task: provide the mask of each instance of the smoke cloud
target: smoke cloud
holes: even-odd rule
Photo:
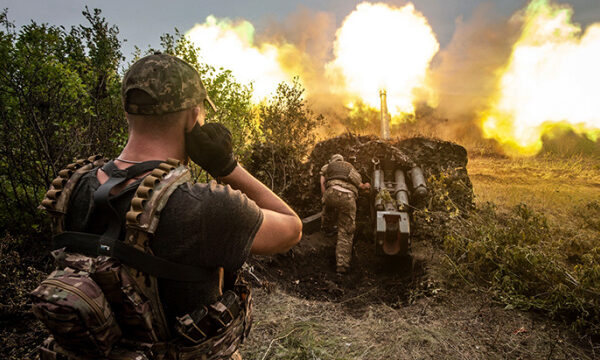
[[[521,24],[513,19],[500,18],[495,14],[493,4],[482,4],[476,10],[470,20],[466,22],[460,18],[456,20],[456,30],[450,43],[445,49],[439,52],[433,64],[428,77],[429,85],[435,95],[431,105],[437,108],[437,114],[450,120],[443,123],[444,129],[438,129],[445,137],[474,141],[481,139],[481,132],[477,123],[478,114],[485,110],[497,91],[500,78],[500,70],[506,65],[511,55],[513,45],[519,36]]]
[[[470,148],[482,147],[486,150],[497,151],[507,140],[496,135],[495,140],[486,140],[483,135],[490,136],[485,120],[502,97],[506,97],[506,76],[514,61],[515,52],[535,14],[526,10],[532,7],[554,14],[556,5],[548,0],[533,0],[526,8],[508,17],[500,16],[492,3],[481,4],[467,20],[456,18],[454,35],[446,47],[438,51],[437,40],[426,19],[409,4],[403,7],[361,2],[344,20],[338,29],[334,14],[301,8],[283,20],[272,20],[257,34],[251,24],[240,24],[208,18],[206,23],[196,26],[196,32],[203,32],[201,47],[211,53],[222,55],[220,60],[246,63],[255,59],[243,73],[253,75],[255,84],[262,84],[273,93],[279,81],[287,81],[297,76],[306,90],[306,98],[313,111],[324,115],[329,128],[326,135],[343,131],[348,127],[354,131],[379,133],[378,92],[386,88],[388,95],[388,106],[392,114],[391,135],[401,137],[423,134],[456,141]],[[419,30],[431,35],[431,51],[420,57],[419,46],[428,41],[405,42],[415,37]],[[520,74],[518,80],[524,80],[534,90],[538,79],[525,72]],[[391,105],[400,98],[414,110]],[[376,16],[363,16],[368,9],[382,11]],[[359,26],[351,26],[353,16],[363,21]],[[222,52],[224,39],[229,40],[230,48]],[[215,34],[213,43],[206,43],[207,35]],[[285,76],[269,77],[275,70],[281,72]],[[505,117],[510,121],[516,121],[509,112]],[[410,76],[418,77],[418,81],[410,82]],[[394,93],[394,88],[404,86],[401,91]],[[555,77],[545,73],[544,79]],[[405,16],[399,20],[391,15]],[[570,116],[564,116],[565,123],[570,120]],[[400,23],[406,28],[394,27]],[[411,61],[420,66],[411,67]],[[354,30],[344,37],[348,29]],[[529,92],[537,95],[537,89]]]
[[[282,21],[271,20],[263,32],[256,37],[259,41],[279,44],[280,51],[279,62],[288,73],[299,77],[306,90],[307,100],[314,111],[324,115],[328,121],[327,125],[333,132],[341,130],[338,120],[346,115],[348,110],[343,106],[346,100],[343,96],[334,93],[331,81],[325,76],[325,65],[333,57],[333,46],[337,28],[335,18],[331,13],[314,11],[301,6],[297,11]]]
[[[499,79],[499,71],[508,61],[513,45],[518,38],[521,24],[517,21],[496,16],[493,4],[481,4],[468,21],[457,19],[455,33],[450,43],[435,56],[427,75],[427,91],[422,91],[421,104],[427,103],[430,107],[417,106],[417,123],[392,128],[395,135],[402,136],[408,131],[412,133],[419,132],[464,142],[482,142],[481,132],[477,123],[477,115],[484,109],[496,92]],[[355,113],[367,117],[372,121],[379,118],[365,109],[358,111],[347,108],[350,98],[334,90],[332,85],[343,81],[333,81],[325,75],[325,65],[332,60],[336,29],[335,19],[331,13],[316,12],[306,8],[299,8],[297,12],[282,21],[271,21],[257,37],[257,42],[275,43],[279,48],[279,60],[283,68],[290,74],[299,76],[306,89],[307,98],[314,111],[324,114],[332,131],[344,130],[342,123]],[[374,123],[368,130],[376,130],[380,126]]]

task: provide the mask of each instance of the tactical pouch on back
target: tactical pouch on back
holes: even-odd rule
[[[208,307],[203,311],[197,312],[177,318],[178,323],[175,328],[181,337],[188,340],[173,344],[170,349],[167,358],[180,360],[195,359],[228,359],[249,334],[252,321],[252,299],[250,287],[239,277],[233,290],[226,291],[218,301]]]
[[[144,295],[142,291],[138,288],[137,284],[127,270],[118,261],[113,258],[105,257],[99,257],[96,266],[96,270],[92,275],[95,280],[103,290],[106,297],[112,305],[118,321],[126,338],[134,339],[138,341],[149,342],[156,342],[158,338],[154,330],[152,322],[152,313],[150,301]]]
[[[136,282],[122,264],[114,258],[103,256],[93,258],[80,254],[70,253],[60,249],[52,252],[57,264],[58,268],[67,268],[88,272],[95,283],[99,286],[111,307],[125,338],[134,339],[145,342],[153,342],[158,340],[152,325],[152,317],[151,304],[138,287]]]
[[[199,344],[206,339],[222,332],[228,326],[232,323],[235,318],[244,314],[240,314],[243,309],[238,296],[235,292],[228,290],[214,303],[207,307],[201,307],[192,313],[176,318],[177,322],[175,328],[177,332],[182,338],[186,339],[189,345]]]
[[[80,272],[69,268],[62,270],[56,270],[31,293],[33,312],[46,326],[62,346],[68,350],[74,350],[93,356],[106,356],[120,338],[122,334],[107,300],[99,286],[95,283],[87,272]]]

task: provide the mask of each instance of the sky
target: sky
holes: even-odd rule
[[[129,59],[135,46],[145,49],[149,46],[158,47],[160,35],[173,32],[175,27],[184,32],[197,23],[203,23],[210,14],[219,18],[242,19],[250,21],[256,28],[258,32],[275,22],[282,23],[290,16],[301,10],[329,13],[338,27],[344,19],[361,1],[339,0],[285,0],[173,0],[169,1],[159,0],[24,0],[0,0],[0,8],[8,8],[8,18],[18,26],[26,24],[33,20],[37,22],[69,27],[84,22],[81,12],[85,6],[101,9],[108,22],[119,27],[121,40],[126,40],[123,44],[123,54]],[[501,17],[507,17],[526,5],[527,0],[413,0],[416,9],[425,15],[434,31],[442,49],[450,42],[454,33],[457,21],[468,21],[477,8],[484,5],[492,6],[492,12]],[[559,0],[558,3],[568,3],[575,9],[574,21],[584,26],[596,22],[600,22],[600,0]],[[408,2],[403,0],[385,0],[380,2],[401,6]]]

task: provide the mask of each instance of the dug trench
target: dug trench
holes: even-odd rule
[[[385,141],[373,136],[356,136],[347,134],[318,143],[309,157],[307,168],[297,179],[297,188],[289,192],[288,200],[297,211],[304,216],[320,211],[319,169],[326,163],[331,155],[338,153],[349,159],[361,174],[363,181],[372,181],[373,159],[393,161],[396,166],[406,171],[415,166],[421,167],[430,184],[427,198],[411,209],[411,237],[412,247],[409,255],[399,256],[376,255],[370,205],[374,194],[361,193],[357,202],[357,225],[355,234],[351,267],[348,273],[341,275],[335,272],[335,236],[326,236],[320,231],[304,235],[300,243],[286,254],[269,257],[253,257],[250,262],[250,273],[255,283],[268,289],[274,287],[304,299],[337,302],[342,303],[348,312],[356,316],[361,316],[369,304],[383,303],[393,308],[398,308],[406,304],[416,292],[426,291],[423,287],[433,253],[430,240],[443,236],[445,217],[461,215],[452,212],[467,211],[473,204],[473,190],[466,170],[467,151],[455,143],[425,138]]]
[[[289,293],[305,299],[346,303],[348,310],[358,316],[362,315],[365,303],[385,303],[394,308],[401,306],[408,300],[410,293],[424,273],[425,259],[415,252],[410,256],[384,258],[374,255],[374,247],[367,238],[358,237],[355,242],[351,271],[341,276],[335,272],[335,237],[324,237],[320,232],[304,237],[299,245],[287,254],[266,258],[254,258],[252,262],[253,272],[260,281],[260,285],[267,287],[276,286]]]

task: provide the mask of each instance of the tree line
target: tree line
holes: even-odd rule
[[[107,22],[99,9],[86,9],[82,13],[86,23],[68,28],[34,22],[18,28],[9,20],[7,8],[0,13],[0,223],[1,235],[48,234],[44,215],[37,207],[49,185],[63,167],[75,159],[97,154],[110,158],[115,157],[126,143],[127,127],[120,97],[121,69],[129,67],[122,53],[118,27]],[[177,56],[192,64],[200,73],[211,98],[217,106],[217,112],[207,114],[207,121],[217,121],[226,125],[233,134],[235,151],[241,162],[276,192],[284,195],[301,163],[315,140],[314,130],[323,122],[322,116],[314,114],[306,104],[303,88],[297,78],[290,83],[281,83],[270,97],[257,104],[252,103],[253,84],[241,84],[229,70],[202,63],[202,51],[175,29],[173,34],[165,34],[160,39],[160,49],[135,49],[134,60],[157,50]],[[205,179],[202,169],[194,168],[197,178]]]

